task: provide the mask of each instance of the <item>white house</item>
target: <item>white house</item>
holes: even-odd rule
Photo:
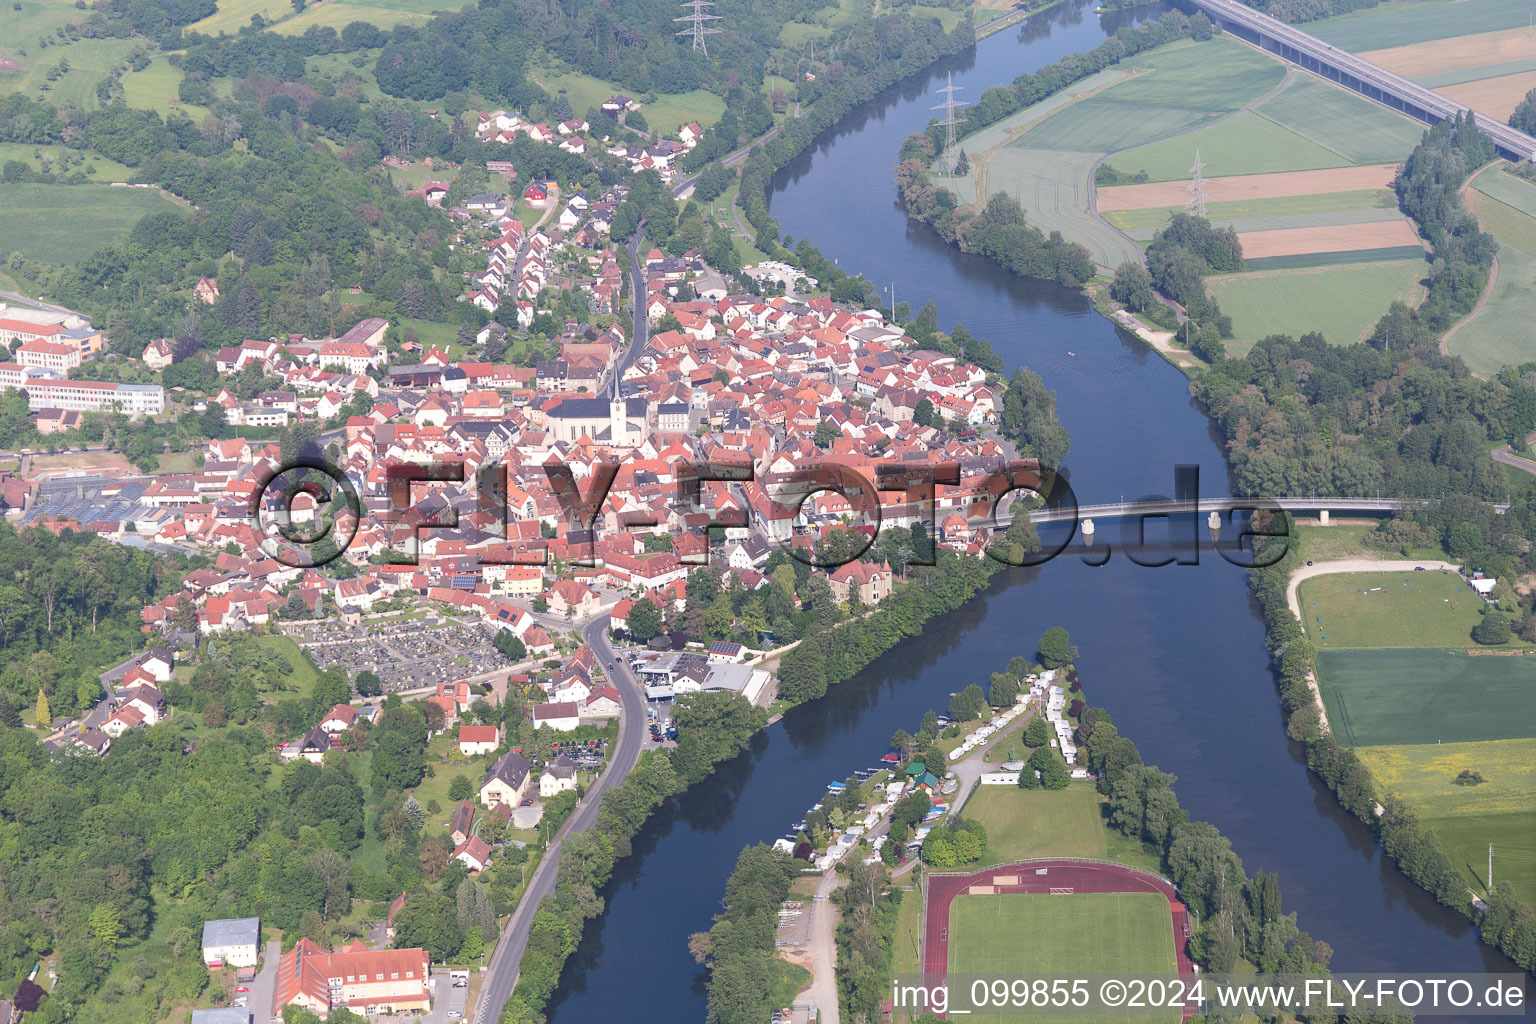
[[[532,709],[532,722],[535,728],[546,726],[556,731],[574,731],[579,724],[579,712],[578,705],[572,702],[555,702],[535,705]]]
[[[457,746],[465,756],[477,756],[494,752],[501,744],[501,728],[495,725],[485,726],[462,725],[459,730]]]
[[[258,955],[260,932],[260,919],[255,917],[240,919],[209,920],[205,922],[202,940],[203,961],[211,969],[217,969],[224,966],[253,967],[258,963]]]
[[[547,766],[539,778],[539,793],[541,798],[546,799],[563,791],[576,789],[576,766],[563,753]]]

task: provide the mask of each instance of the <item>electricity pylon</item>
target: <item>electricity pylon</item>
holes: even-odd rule
[[[686,9],[691,9],[691,14],[673,20],[678,23],[687,22],[690,26],[676,32],[677,36],[692,36],[692,49],[708,53],[704,37],[709,34],[719,34],[722,29],[706,26],[707,21],[723,20],[721,16],[710,13],[714,0],[688,0],[680,5]]]

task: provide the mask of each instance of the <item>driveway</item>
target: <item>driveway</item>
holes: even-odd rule
[[[281,943],[273,939],[265,944],[261,970],[254,981],[248,986],[250,990],[248,1004],[256,1024],[264,1024],[276,1015],[274,1005],[279,960],[281,953]]]

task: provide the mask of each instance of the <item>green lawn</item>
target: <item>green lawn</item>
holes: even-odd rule
[[[1268,270],[1208,277],[1207,288],[1234,322],[1234,338],[1227,343],[1228,355],[1242,355],[1260,338],[1277,333],[1299,336],[1310,331],[1319,331],[1333,344],[1354,344],[1386,311],[1395,298],[1417,305],[1423,295],[1420,280],[1428,275],[1428,265],[1422,260],[1397,260],[1289,270]]]
[[[1426,126],[1422,123],[1372,102],[1353,92],[1306,73],[1297,72],[1285,89],[1256,108],[1257,114],[1306,139],[1328,152],[1338,155],[1345,163],[1361,165],[1402,162],[1420,141]]]
[[[1293,535],[1300,546],[1300,554],[1306,559],[1321,561],[1352,557],[1379,557],[1381,551],[1365,546],[1364,537],[1373,530],[1373,526],[1332,523],[1324,527],[1313,522],[1298,521]],[[1403,557],[1443,560],[1449,556],[1440,548],[1426,548],[1399,554]]]
[[[1307,22],[1307,31],[1328,43],[1355,52],[1413,44],[1432,40],[1518,27],[1527,20],[1531,10],[1529,0],[1400,0],[1338,17]]]
[[[1483,601],[1455,574],[1449,571],[1401,572],[1348,573],[1315,577],[1300,584],[1299,596],[1306,632],[1318,649],[1430,647],[1471,647],[1470,631],[1482,618]]]
[[[445,828],[449,823],[456,804],[447,794],[454,777],[463,774],[477,787],[494,758],[491,754],[468,759],[456,747],[457,727],[450,727],[446,732],[435,737],[428,743],[427,754],[428,776],[410,793],[423,808],[428,808],[431,801],[436,800],[440,809],[435,813],[427,812],[426,829]]]
[[[1176,953],[1167,900],[1156,893],[1098,893],[1061,896],[1030,894],[956,896],[950,908],[948,969],[953,974],[995,977],[1056,974],[1070,977],[1156,975],[1166,976],[1174,970]],[[1116,1014],[1069,1017],[1073,1021],[1089,1022],[1179,1021],[1175,1011],[1165,1018]],[[951,1011],[969,1009],[970,984],[951,990]],[[1010,1021],[1018,1018],[970,1012],[967,1021]]]
[[[1530,700],[1531,656],[1470,656],[1462,652],[1437,649],[1320,651],[1318,657],[1318,677],[1331,725],[1339,741],[1354,747],[1514,739],[1536,736],[1536,701]]]
[[[1166,139],[1117,154],[1108,164],[1129,175],[1145,169],[1151,181],[1171,181],[1189,179],[1197,149],[1207,177],[1322,169],[1349,165],[1348,160],[1251,111],[1244,111],[1232,117],[1171,139]]]
[[[982,867],[1053,856],[1106,859],[1106,837],[1100,809],[1099,795],[1090,783],[1074,783],[1063,791],[1023,790],[1016,786],[976,785],[960,813],[966,818],[978,820],[986,827],[988,840]]]
[[[179,68],[172,67],[163,55],[154,58],[145,70],[132,72],[124,76],[123,85],[126,102],[133,107],[154,110],[165,116],[177,110],[199,123],[209,112],[207,108],[193,104],[183,104],[177,94],[184,74]]]
[[[7,212],[0,220],[0,253],[16,251],[27,257],[60,264],[74,264],[103,246],[124,241],[135,224],[147,214],[167,211],[184,212],[182,207],[162,197],[157,190],[88,185],[69,186],[32,183],[0,184],[0,207]]]

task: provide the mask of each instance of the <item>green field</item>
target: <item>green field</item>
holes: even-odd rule
[[[177,93],[184,74],[179,68],[172,67],[164,56],[158,56],[142,71],[131,72],[123,77],[125,101],[132,107],[154,110],[165,116],[177,110],[199,123],[209,112],[207,108],[193,104],[183,104]]]
[[[1458,69],[1430,75],[1417,76],[1412,80],[1428,88],[1434,89],[1536,70],[1536,57],[1527,59]]]
[[[680,94],[657,94],[653,101],[642,101],[642,113],[653,134],[674,135],[681,125],[694,120],[704,127],[712,125],[724,113],[724,103],[719,97],[700,89]],[[552,95],[563,93],[576,113],[581,114],[605,101],[621,90],[610,83],[586,74],[554,67],[545,66],[529,68],[529,77]]]
[[[1386,311],[1395,298],[1416,306],[1422,296],[1420,281],[1428,275],[1428,265],[1421,259],[1390,262],[1372,262],[1293,270],[1269,270],[1207,277],[1207,288],[1234,322],[1234,338],[1227,342],[1228,355],[1241,355],[1260,339],[1276,332],[1296,336],[1318,330],[1333,344],[1355,344]]]
[[[1236,110],[1272,89],[1285,75],[1279,63],[1232,40],[1218,39],[1203,43],[1176,43],[1134,58],[1133,63],[1152,72],[1133,77],[1050,116],[1014,144],[1026,148],[1105,153],[1116,152],[1169,136]]]
[[[1018,974],[1080,976],[1097,975],[1168,975],[1175,966],[1175,948],[1168,904],[1163,896],[1153,893],[1099,893],[1062,896],[1028,894],[958,896],[950,904],[948,969],[953,974],[1005,977]],[[1075,1022],[1177,1021],[1180,1015],[1173,1013],[1167,1018],[1121,1014],[1070,1017]],[[1010,1021],[1018,1018],[974,1013],[965,1018],[970,1021]],[[956,992],[951,1005],[966,1006],[965,995]]]
[[[1207,211],[1208,217],[1217,227],[1230,227],[1239,233],[1276,230],[1342,226],[1403,220],[1402,215],[1394,209],[1369,207],[1364,209],[1340,210],[1310,213],[1276,214],[1252,217],[1227,218],[1212,215]],[[1318,257],[1336,257],[1325,262],[1335,263],[1365,262],[1355,258],[1355,252],[1345,253],[1319,253],[1299,254],[1295,257],[1305,261],[1291,264],[1298,267],[1314,265],[1311,261]],[[1387,250],[1365,250],[1369,252],[1386,252],[1396,254],[1387,258],[1400,259],[1422,251],[1422,247],[1395,247]],[[1139,227],[1127,231],[1134,239],[1150,241],[1158,228]],[[1248,269],[1274,269],[1273,260],[1294,257],[1269,257],[1254,262]]]
[[[1258,114],[1342,158],[1345,163],[1362,165],[1402,162],[1421,140],[1426,125],[1309,74],[1297,73],[1282,91],[1256,108]]]
[[[73,7],[73,0],[19,0],[19,9],[12,9],[13,0],[5,5],[5,14],[0,20],[0,53],[19,65],[22,70],[0,74],[0,92],[35,91],[43,82],[47,69],[57,64],[60,57],[66,55],[68,48],[54,43],[62,43],[54,33],[77,19],[83,21],[86,14]],[[45,37],[52,41],[49,47],[41,48],[37,44]],[[28,52],[25,56],[18,52],[23,49]]]
[[[233,34],[249,25],[253,15],[259,14],[269,24],[284,17],[293,15],[294,11],[288,0],[218,0],[216,12],[189,26],[189,30],[199,32],[206,35]]]
[[[1536,904],[1536,739],[1515,739],[1480,742],[1356,748],[1356,753],[1382,784],[1407,801],[1435,832],[1442,847],[1458,869],[1466,871],[1476,892],[1486,891],[1487,844],[1495,845],[1495,877],[1512,883],[1523,900]],[[1487,780],[1475,786],[1459,786],[1453,781],[1462,770],[1475,770]]]
[[[99,39],[82,39],[68,44],[52,45],[45,49],[35,48],[35,42],[27,43],[28,56],[13,58],[24,67],[21,71],[0,75],[0,92],[21,92],[57,105],[73,104],[85,110],[93,110],[101,106],[96,90],[113,69],[126,64],[129,55],[142,44],[131,40]],[[69,70],[50,84],[47,80],[47,73],[67,59]]]
[[[1465,874],[1470,888],[1479,893],[1486,892],[1488,847],[1490,843],[1494,846],[1494,880],[1511,883],[1518,898],[1528,905],[1536,905],[1536,812],[1525,811],[1487,815],[1460,815],[1444,818],[1425,817],[1424,821],[1434,832],[1442,849],[1455,867]]]
[[[46,165],[56,173],[68,175],[82,170],[91,181],[109,182],[129,180],[133,172],[130,168],[88,150],[84,151],[72,149],[61,145],[31,145],[19,143],[0,143],[0,164],[14,160],[25,163],[34,170],[42,170],[46,164],[39,154],[51,157]],[[69,160],[69,167],[61,169],[60,164],[64,160]]]
[[[381,28],[389,28],[402,23],[424,24],[436,10],[455,10],[465,5],[439,0],[388,0],[384,2],[371,2],[367,0],[330,0],[317,6],[312,5],[303,12],[288,18],[275,27],[275,31],[286,34],[301,34],[311,27],[332,27],[338,31],[354,21],[367,22]]]
[[[1399,0],[1334,18],[1308,22],[1305,30],[1326,42],[1353,52],[1385,48],[1524,26],[1531,11],[1529,0]]]
[[[1514,739],[1536,736],[1536,701],[1530,700],[1531,656],[1475,656],[1439,649],[1327,650],[1318,653],[1318,675],[1331,726],[1341,742],[1354,747]]]
[[[1266,218],[1365,210],[1396,210],[1395,194],[1387,190],[1364,190],[1290,197],[1280,197],[1207,203],[1207,215],[1212,221],[1233,222]],[[1113,225],[1127,230],[1140,228],[1165,226],[1174,212],[1184,212],[1183,205],[1174,207],[1106,212],[1104,216]]]
[[[1536,357],[1536,345],[1529,328],[1536,315],[1536,192],[1536,185],[1510,174],[1497,165],[1478,175],[1466,197],[1482,228],[1492,233],[1499,242],[1498,275],[1485,307],[1455,331],[1447,343],[1450,353],[1461,356],[1473,370],[1491,375],[1504,365],[1518,365]]]
[[[170,211],[183,212],[183,208],[161,196],[158,191],[90,185],[71,186],[30,183],[0,184],[0,204],[7,212],[0,220],[0,253],[16,251],[27,257],[65,265],[77,262],[100,247],[125,240],[133,226],[146,214]]]
[[[1086,247],[1098,265],[1110,270],[1127,261],[1140,261],[1140,251],[1134,242],[1089,214],[1091,168],[1101,154],[1024,149],[1006,146],[989,159],[987,171],[987,194],[1005,192],[1018,200],[1025,210],[1029,223],[1046,232],[1058,230],[1067,238]]]
[[[1023,790],[1016,786],[976,785],[961,811],[963,817],[981,822],[987,829],[988,842],[983,866],[1054,856],[1106,859],[1106,840],[1098,795],[1092,785],[1075,783],[1063,791]]]
[[[1418,261],[1423,257],[1424,249],[1419,245],[1338,252],[1305,253],[1250,259],[1244,265],[1251,271],[1321,268],[1382,262]]]
[[[1172,138],[1131,149],[1112,158],[1108,164],[1129,175],[1145,169],[1151,181],[1172,181],[1189,179],[1197,148],[1207,177],[1321,169],[1349,165],[1348,160],[1251,111],[1244,111],[1227,119]]]
[[[1346,573],[1313,577],[1300,584],[1299,599],[1308,636],[1319,649],[1413,647],[1471,647],[1470,630],[1482,619],[1483,602],[1470,587],[1453,572],[1441,571]]]

